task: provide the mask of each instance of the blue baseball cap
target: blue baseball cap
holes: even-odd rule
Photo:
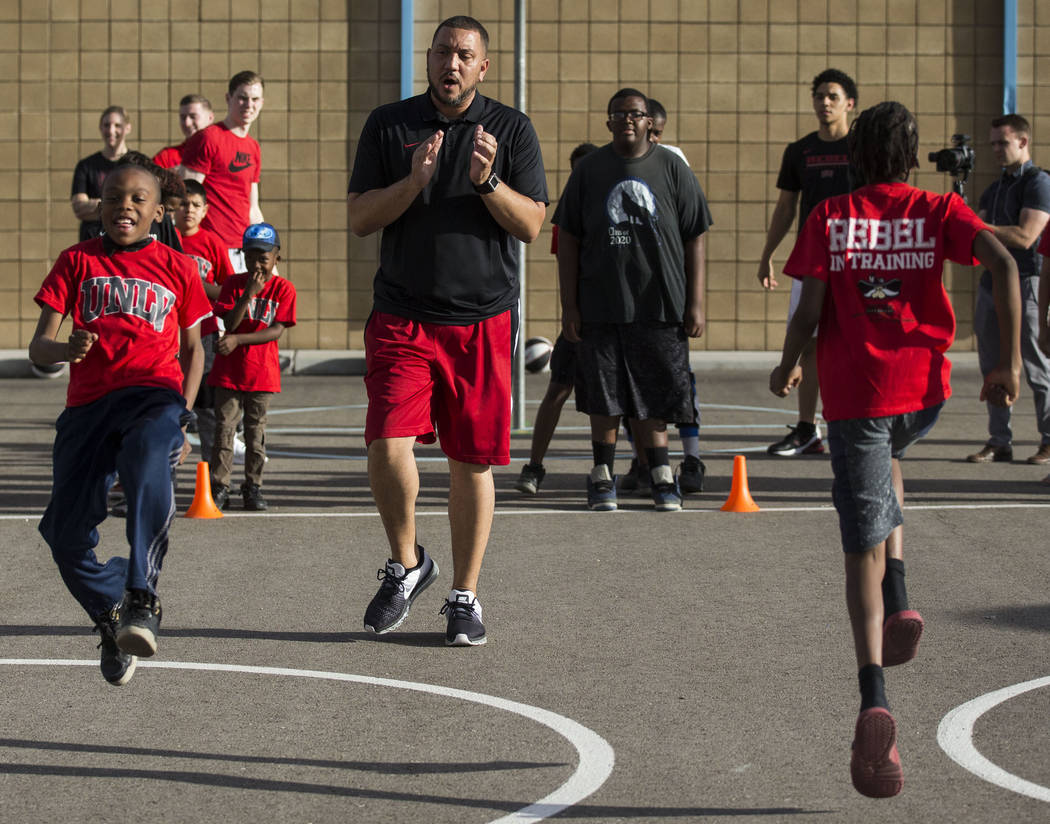
[[[245,230],[242,241],[242,249],[254,248],[269,251],[280,246],[279,236],[276,229],[268,223],[260,223],[251,225]]]

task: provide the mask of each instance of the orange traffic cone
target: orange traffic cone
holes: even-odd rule
[[[745,457],[737,454],[734,458],[732,485],[728,499],[721,508],[722,511],[737,512],[754,512],[760,509],[753,500],[750,493],[748,483]]]
[[[223,514],[215,504],[211,492],[209,463],[201,461],[197,465],[195,494],[193,502],[185,514],[186,518],[211,519],[223,518]]]

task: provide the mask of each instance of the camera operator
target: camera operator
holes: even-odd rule
[[[1037,425],[1041,438],[1039,450],[1026,461],[1031,464],[1050,464],[1050,360],[1039,350],[1038,286],[1041,258],[1036,249],[1040,236],[1050,219],[1050,176],[1032,163],[1030,155],[1030,125],[1024,117],[1012,113],[995,119],[991,122],[990,144],[1003,173],[980,197],[978,215],[1010,251],[1017,263],[1020,279],[1023,315],[1021,334],[1021,351],[1027,381],[1033,393]],[[984,271],[981,276],[976,303],[974,322],[981,372],[986,375],[997,364],[999,343],[998,322],[992,297],[990,272]],[[988,403],[988,442],[980,451],[967,457],[971,463],[1012,461],[1011,408],[996,407]]]

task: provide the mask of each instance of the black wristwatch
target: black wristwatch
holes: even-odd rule
[[[480,195],[485,195],[495,191],[500,184],[500,180],[494,173],[490,173],[487,179],[482,184],[473,184],[473,187],[476,193]]]

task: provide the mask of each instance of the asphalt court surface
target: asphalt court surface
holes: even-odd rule
[[[876,802],[856,795],[849,782],[849,749],[858,701],[828,458],[773,459],[763,452],[794,420],[794,401],[773,398],[762,369],[699,370],[708,490],[688,497],[683,513],[654,513],[648,500],[624,497],[617,513],[588,513],[582,505],[590,452],[586,421],[568,405],[546,461],[548,476],[538,497],[524,498],[512,486],[528,451],[529,432],[513,435],[511,467],[496,469],[497,511],[480,587],[489,644],[471,649],[445,649],[440,607],[451,578],[444,461],[436,447],[420,447],[419,537],[443,569],[399,631],[374,641],[360,626],[386,546],[366,481],[363,438],[364,392],[360,377],[289,377],[272,407],[264,488],[273,510],[245,515],[236,500],[222,521],[176,520],[160,588],[165,610],[158,656],[121,689],[108,686],[98,673],[95,635],[61,581],[35,526],[48,498],[51,427],[65,400],[62,381],[0,380],[6,402],[0,424],[0,521],[6,589],[0,624],[0,683],[6,710],[0,723],[0,810],[7,821],[98,821],[147,815],[155,821],[464,822],[538,819],[567,805],[554,819],[604,822],[775,821],[1047,821],[1050,780],[1050,686],[1017,687],[1050,676],[1050,559],[1045,538],[1050,489],[1038,483],[1047,471],[1022,462],[1036,447],[1029,395],[1018,402],[1014,464],[972,465],[962,459],[984,440],[984,415],[973,370],[957,369],[954,396],[936,427],[905,459],[905,545],[910,600],[928,626],[916,661],[887,671],[887,691],[898,725],[905,786],[898,798]],[[745,454],[756,514],[723,513],[735,454]],[[977,698],[1011,686],[1017,692],[957,723],[949,714]],[[100,555],[126,551],[121,520],[104,522]],[[999,785],[959,765],[937,741],[961,741],[962,761],[999,777]],[[191,502],[194,471],[190,464],[179,470],[179,512]],[[547,377],[529,376],[530,422]],[[621,447],[617,471],[626,471],[630,454]]]

